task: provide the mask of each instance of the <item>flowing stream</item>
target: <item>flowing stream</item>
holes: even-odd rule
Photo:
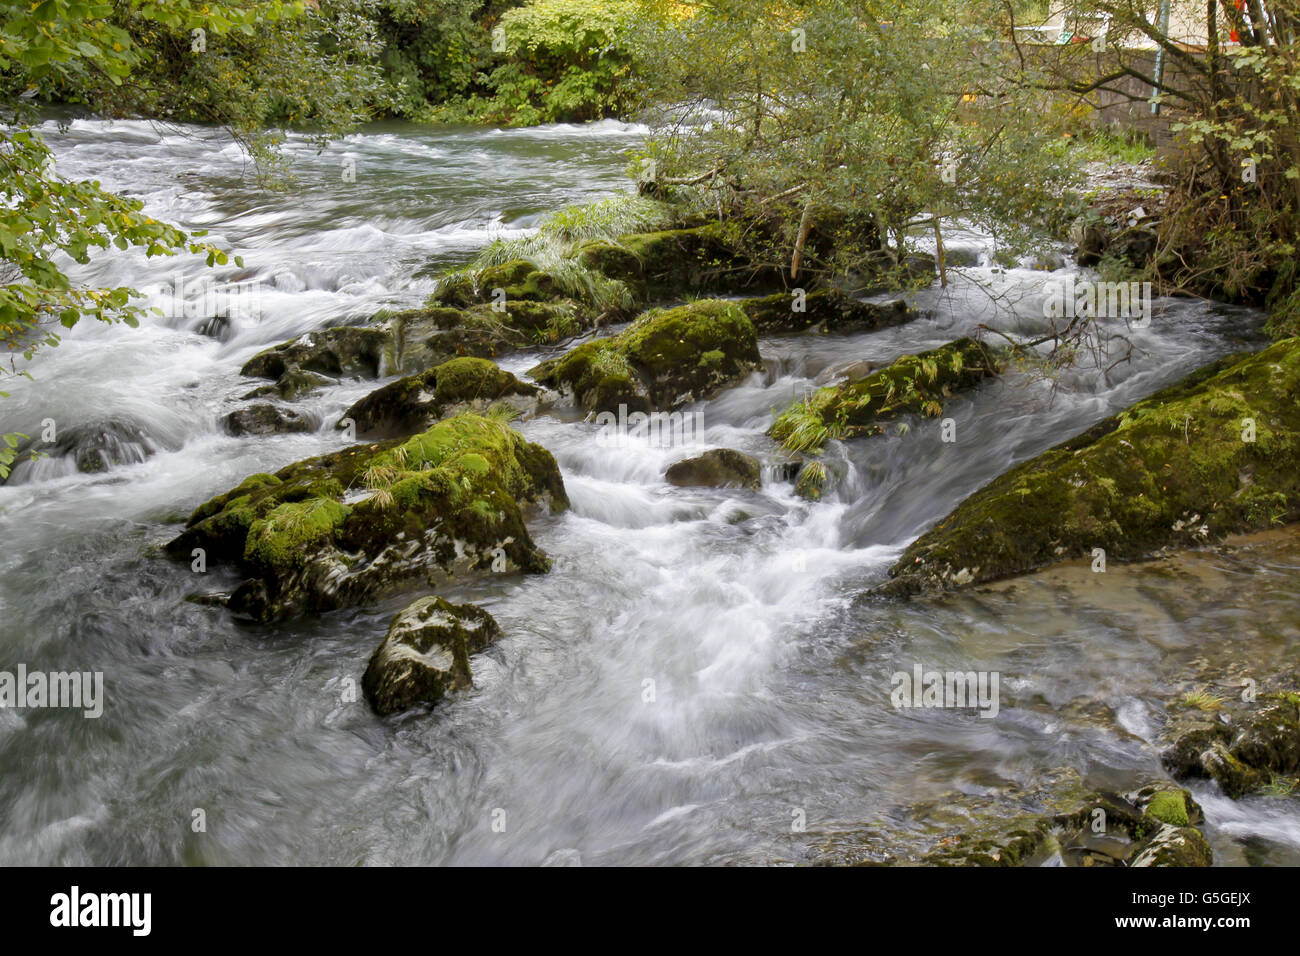
[[[982,237],[953,235],[949,255],[978,263],[944,288],[913,296],[929,317],[875,334],[771,337],[760,342],[766,369],[702,405],[703,437],[670,447],[611,441],[564,409],[519,426],[559,460],[574,508],[534,524],[534,540],[556,559],[552,574],[471,582],[444,594],[488,607],[506,637],[474,661],[475,689],[430,711],[381,720],[346,695],[408,593],[381,604],[260,628],[185,597],[235,583],[218,568],[200,577],[158,553],[194,506],[245,478],[339,446],[338,414],[379,382],[344,383],[300,402],[318,428],[302,434],[231,438],[218,420],[251,385],[237,370],[257,350],[303,333],[423,300],[438,268],[463,262],[494,235],[522,234],[547,210],[627,189],[625,153],[645,130],[613,122],[503,132],[378,124],[318,152],[304,139],[287,144],[297,182],[282,193],[260,189],[237,145],[210,130],[76,119],[67,129],[44,125],[62,176],[94,178],[243,255],[215,276],[256,285],[259,309],[214,329],[196,302],[133,329],[84,322],[29,365],[34,380],[8,379],[0,431],[107,430],[129,463],[93,474],[54,454],[20,466],[0,492],[0,669],[103,671],[107,703],[98,720],[67,710],[0,710],[0,864],[700,864],[910,858],[979,810],[1002,811],[1069,766],[1091,786],[1129,787],[1161,776],[1156,740],[1170,696],[1247,667],[1262,677],[1282,669],[1300,641],[1300,544],[1288,535],[1099,574],[1074,566],[983,590],[913,603],[861,601],[909,541],[995,475],[1221,355],[1260,346],[1258,313],[1204,303],[1160,300],[1151,327],[1133,331],[1134,356],[1105,374],[1083,367],[1049,384],[1018,372],[950,404],[958,441],[945,443],[935,420],[831,450],[840,490],[817,505],[800,500],[774,466],[782,459],[764,433],[776,407],[843,372],[950,341],[984,321],[1006,329],[1039,327],[1044,270],[990,266]],[[1236,802],[1199,787],[1218,864],[1300,864],[1300,798],[1258,797]],[[915,666],[1000,673],[1000,712],[893,709],[890,675]],[[769,463],[762,492],[674,488],[662,478],[667,464],[712,447],[736,447]],[[73,271],[82,280],[147,289],[164,309],[177,272],[196,277],[195,264],[112,251]],[[501,364],[521,375],[540,355],[514,354]]]

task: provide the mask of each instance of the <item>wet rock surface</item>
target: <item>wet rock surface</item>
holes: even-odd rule
[[[453,693],[472,686],[470,657],[484,649],[500,637],[502,631],[490,614],[477,606],[452,604],[437,595],[421,598],[402,609],[394,618],[383,641],[371,657],[362,679],[363,691],[372,708],[380,715],[397,713],[418,705],[433,705]]]
[[[405,436],[424,429],[437,420],[465,411],[482,411],[501,402],[521,413],[536,408],[542,389],[524,382],[485,359],[465,357],[451,360],[422,373],[398,379],[365,396],[345,411],[339,423],[340,428],[350,421],[360,437],[384,437]]]
[[[756,490],[760,487],[762,470],[760,462],[751,456],[729,449],[713,449],[699,456],[674,463],[668,468],[665,476],[669,483],[677,486],[734,487]]]
[[[311,431],[316,426],[314,421],[297,410],[265,402],[259,402],[226,414],[222,419],[222,425],[229,434],[236,436],[281,434]]]

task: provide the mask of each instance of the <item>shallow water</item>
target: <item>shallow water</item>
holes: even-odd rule
[[[1012,806],[1049,773],[1073,766],[1091,786],[1127,786],[1160,775],[1156,740],[1165,702],[1192,682],[1228,681],[1245,666],[1271,675],[1295,660],[1298,545],[1285,535],[1236,554],[1205,553],[1177,562],[1043,576],[911,605],[859,601],[912,538],[995,475],[1220,355],[1258,346],[1258,314],[1201,303],[1164,301],[1151,328],[1131,333],[1138,353],[1107,376],[1083,368],[1049,384],[1018,373],[950,404],[958,441],[942,443],[937,421],[834,449],[840,492],[812,506],[770,476],[761,493],[669,487],[666,465],[712,446],[737,447],[774,465],[782,459],[763,434],[775,409],[846,367],[933,347],[987,322],[1008,330],[1036,327],[1045,272],[980,266],[915,300],[932,317],[872,335],[774,337],[760,343],[767,369],[700,406],[706,433],[688,445],[613,444],[563,410],[520,426],[559,460],[574,508],[535,523],[533,537],[556,561],[551,575],[473,582],[445,594],[487,606],[507,636],[475,662],[475,690],[436,710],[382,720],[344,696],[407,594],[374,606],[259,628],[183,598],[234,583],[217,569],[201,577],[156,552],[195,505],[244,478],[338,446],[337,415],[376,382],[344,383],[300,404],[321,426],[310,434],[234,439],[217,422],[249,385],[237,368],[266,344],[424,299],[435,268],[464,261],[494,235],[521,233],[548,209],[626,188],[624,153],[644,130],[611,122],[507,132],[376,125],[317,154],[305,141],[289,143],[298,184],[282,194],[259,190],[236,146],[209,131],[77,120],[66,133],[47,125],[61,175],[90,177],[144,200],[150,213],[199,228],[245,257],[217,275],[256,285],[258,305],[217,339],[203,335],[199,300],[133,329],[82,324],[8,386],[0,432],[131,423],[140,461],[91,475],[54,456],[22,467],[0,493],[0,668],[103,670],[108,688],[105,715],[92,721],[62,710],[0,711],[0,863],[514,863],[736,863],[914,856],[962,821],[964,801]],[[1261,797],[1235,803],[1198,789],[1219,863],[1300,863],[1300,800]],[[1000,713],[893,709],[890,674],[917,665],[1001,673]],[[76,271],[87,280],[149,288],[166,309],[175,272],[197,277],[192,265],[114,253]],[[948,240],[986,263],[979,236]],[[501,364],[523,373],[538,357],[522,353]],[[192,832],[194,810],[206,812],[207,832]]]

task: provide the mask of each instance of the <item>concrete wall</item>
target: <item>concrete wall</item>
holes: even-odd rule
[[[1175,136],[1169,127],[1181,117],[1176,101],[1166,101],[1158,114],[1152,112],[1150,100],[1154,93],[1152,84],[1133,77],[1124,77],[1108,84],[1108,89],[1091,92],[1083,97],[1085,102],[1097,110],[1095,121],[1125,130],[1137,130],[1146,134],[1164,156],[1176,153]],[[1153,49],[1129,49],[1097,53],[1087,43],[1067,46],[1040,46],[1023,48],[1057,74],[1074,76],[1081,80],[1089,80],[1111,73],[1121,63],[1154,80],[1157,52]],[[1165,56],[1163,84],[1178,89],[1188,89],[1203,81],[1197,73],[1188,71],[1178,58]],[[1062,93],[1059,98],[1065,103],[1076,99],[1075,95]]]
[[[1099,18],[1078,16],[1074,13],[1075,5],[1067,0],[1055,0],[1050,6],[1050,14],[1045,19],[1022,23],[1023,31],[1020,38],[1026,39],[1033,33],[1052,42],[1064,31],[1091,38],[1106,29],[1106,23]],[[1176,42],[1192,46],[1205,46],[1206,40],[1204,0],[1171,0],[1168,36]],[[1136,49],[1156,47],[1154,42],[1144,36],[1125,37],[1125,45]],[[1148,0],[1146,13],[1151,23],[1158,26],[1159,0]]]

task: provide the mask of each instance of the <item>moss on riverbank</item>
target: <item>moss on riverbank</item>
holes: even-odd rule
[[[1300,469],[1294,467],[1300,444],[1300,342],[1292,338],[1251,357],[1222,360],[1001,476],[970,497],[909,547],[892,571],[894,593],[988,581],[1033,570],[1066,558],[1092,555],[1099,548],[1110,559],[1138,559],[1170,547],[1186,547],[1216,540],[1229,533],[1263,529],[1300,518]]]

